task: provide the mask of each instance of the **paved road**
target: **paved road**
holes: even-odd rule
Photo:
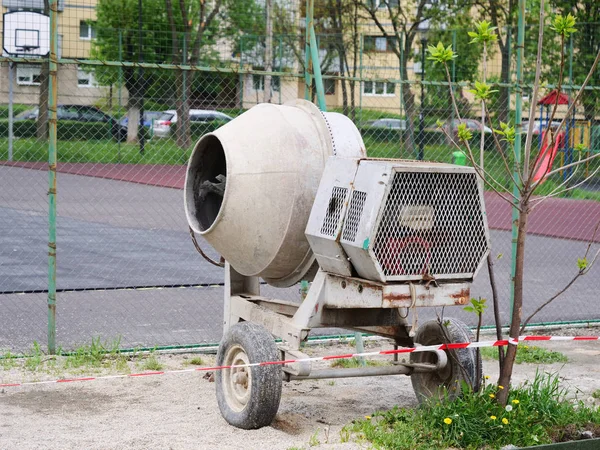
[[[190,241],[184,216],[180,190],[78,175],[60,174],[58,189],[58,289],[105,288],[137,286],[214,284],[222,282],[222,270],[206,263],[197,255]],[[220,337],[223,292],[221,287],[191,287],[174,289],[115,290],[61,293],[58,298],[57,319],[59,344],[67,348],[89,341],[93,335],[110,341],[120,335],[124,346],[178,345],[217,341]],[[0,166],[0,292],[18,292],[46,289],[47,240],[46,195],[47,174],[43,171]],[[576,262],[585,250],[585,242],[531,235],[528,239],[526,298],[526,314],[564,285],[576,271]],[[42,293],[0,295],[0,349],[24,350],[34,341],[46,342],[46,296]],[[537,321],[583,320],[600,318],[597,268],[563,297],[537,317]],[[496,263],[505,319],[508,311],[508,276],[510,253],[510,232],[493,230],[494,255],[504,254]],[[472,295],[491,298],[485,269],[475,283]],[[288,299],[298,299],[297,288],[281,291],[266,287],[266,294]],[[472,323],[474,318],[455,308],[445,314],[459,316]],[[424,311],[420,315],[421,320],[433,314]],[[486,323],[491,323],[491,314],[486,314]]]

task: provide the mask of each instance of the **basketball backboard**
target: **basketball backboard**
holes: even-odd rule
[[[3,56],[19,56],[36,57],[48,55],[50,48],[50,31],[49,16],[37,12],[21,11],[3,13]]]

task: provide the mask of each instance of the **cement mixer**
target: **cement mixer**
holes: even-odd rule
[[[439,163],[367,158],[360,132],[349,118],[337,113],[324,113],[308,101],[298,100],[286,105],[259,104],[198,141],[188,163],[184,195],[186,216],[192,229],[204,237],[225,259],[224,333],[217,355],[218,366],[243,366],[250,363],[296,360],[308,357],[299,350],[313,328],[338,327],[383,336],[404,347],[470,341],[470,330],[459,320],[429,321],[417,326],[417,308],[462,305],[469,303],[471,284],[489,252],[489,237],[482,188],[472,168]],[[322,378],[409,374],[418,400],[440,395],[444,388],[453,396],[463,381],[477,390],[481,379],[475,348],[464,348],[446,351],[414,352],[407,363],[352,369],[313,369],[309,361],[225,369],[215,372],[217,399],[223,417],[232,425],[246,430],[271,424],[279,407],[283,381]],[[274,287],[289,287],[304,279],[311,282],[308,293],[300,303],[260,296],[261,279]]]

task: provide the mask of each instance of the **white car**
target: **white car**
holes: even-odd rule
[[[533,135],[540,135],[540,129],[546,130],[548,127],[548,120],[542,122],[537,119],[534,123],[533,131]],[[558,128],[561,122],[560,120],[556,120],[552,122],[551,127],[554,131]],[[529,121],[522,122],[522,126],[523,134],[527,132],[529,125]],[[564,126],[563,129],[564,131]]]
[[[167,137],[171,135],[171,126],[177,122],[177,114],[176,110],[168,110],[163,112],[161,116],[153,122],[153,136],[158,137]],[[190,117],[190,122],[205,122],[220,121],[227,122],[233,119],[232,117],[220,112],[212,110],[204,110],[192,109],[189,111]]]

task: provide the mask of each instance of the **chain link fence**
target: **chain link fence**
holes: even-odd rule
[[[0,84],[0,353],[26,351],[35,342],[45,343],[48,326],[48,98],[54,94],[57,106],[57,277],[56,337],[61,349],[72,349],[97,337],[124,347],[188,346],[219,342],[223,322],[223,270],[204,261],[192,246],[184,213],[182,193],[186,162],[197,139],[263,101],[280,104],[305,95],[316,102],[317,90],[306,56],[304,1],[274,1],[267,20],[264,2],[200,2],[183,9],[168,2],[125,2],[82,0],[76,5],[58,3],[58,89],[49,91],[47,58],[36,57],[34,47],[2,58]],[[510,188],[512,180],[503,169],[514,164],[513,153],[505,142],[494,142],[491,130],[500,128],[500,122],[514,122],[516,28],[503,27],[499,43],[487,50],[486,75],[496,91],[484,112],[468,90],[483,74],[482,48],[469,44],[468,27],[434,25],[433,17],[426,32],[394,30],[378,2],[367,3],[339,23],[332,12],[315,10],[318,47],[327,109],[349,115],[361,132],[369,156],[470,164],[457,140],[458,125],[464,122],[473,135],[474,158],[483,162],[498,184]],[[571,281],[590,241],[600,242],[594,230],[600,219],[600,162],[596,159],[576,169],[555,174],[541,186],[540,194],[548,193],[565,181],[581,185],[542,204],[532,216],[527,255],[525,317]],[[571,117],[555,155],[554,166],[600,152],[600,85],[593,83]],[[507,322],[510,309],[511,207],[489,189],[486,200],[502,319]],[[597,269],[576,282],[560,299],[537,315],[533,322],[557,323],[600,320]],[[562,119],[600,44],[577,37],[566,43],[564,95],[554,120]],[[446,69],[428,60],[424,49],[441,41],[459,54]],[[554,83],[543,88],[548,102],[536,106],[536,138],[556,123],[549,121]],[[548,41],[544,69],[547,80],[556,80],[561,42]],[[488,270],[484,266],[472,289],[472,296],[492,299]],[[300,286],[282,290],[263,286],[263,294],[300,302]],[[526,83],[531,81],[534,52],[527,38]],[[473,325],[477,319],[457,309],[451,313]],[[522,97],[527,107],[531,90],[526,84]],[[582,34],[593,33],[593,25],[582,24]],[[490,309],[483,318],[486,325],[494,323]],[[537,27],[527,28],[527,37],[537,36]],[[207,248],[212,259],[220,257]]]

